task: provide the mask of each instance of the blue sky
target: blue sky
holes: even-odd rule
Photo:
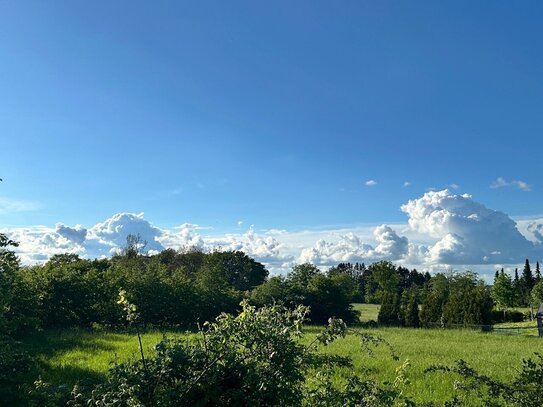
[[[9,228],[81,224],[89,228],[119,213],[144,214],[154,226],[168,230],[187,221],[217,235],[244,233],[252,223],[255,230],[282,229],[292,231],[356,228],[361,225],[406,224],[411,216],[400,208],[410,200],[420,199],[431,189],[472,194],[473,200],[515,218],[536,219],[542,214],[543,185],[540,156],[543,124],[543,5],[539,2],[341,2],[161,2],[28,2],[0,2],[0,178],[0,225]]]

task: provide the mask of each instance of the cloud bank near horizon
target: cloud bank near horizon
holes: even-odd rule
[[[167,248],[211,250],[240,250],[266,265],[274,273],[286,272],[296,263],[311,262],[323,267],[335,265],[340,262],[362,262],[369,263],[380,260],[388,260],[405,265],[428,269],[451,266],[521,264],[527,257],[535,260],[543,258],[543,220],[535,219],[523,222],[520,233],[518,223],[502,212],[490,209],[467,194],[456,194],[447,189],[440,191],[431,191],[402,205],[401,209],[407,216],[407,224],[399,230],[384,224],[372,228],[371,235],[356,230],[291,232],[277,229],[257,233],[252,226],[243,233],[229,233],[218,236],[202,232],[202,227],[188,223],[169,229],[158,228],[144,218],[144,213],[119,213],[87,229],[81,225],[69,226],[58,222],[53,229],[46,227],[24,228],[8,228],[1,230],[20,243],[18,252],[24,264],[32,264],[45,261],[53,255],[67,252],[90,258],[111,256],[123,248],[128,234],[138,234],[146,241],[148,253],[156,253]]]

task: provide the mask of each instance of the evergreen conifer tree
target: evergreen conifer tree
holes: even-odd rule
[[[519,277],[518,270],[518,268],[515,268],[514,278],[512,283],[514,300],[513,302],[515,306],[522,306],[523,304],[522,286],[521,281]]]
[[[382,300],[381,305],[378,316],[378,323],[386,325],[400,325],[400,304],[398,294],[394,292],[389,291],[385,291],[382,296]]]
[[[409,295],[405,310],[404,311],[404,325],[410,327],[420,327],[419,310],[419,306],[417,299],[416,292],[409,293]]]
[[[533,274],[531,270],[530,264],[528,259],[526,259],[524,269],[523,268],[522,280],[527,291],[531,291],[535,283]]]

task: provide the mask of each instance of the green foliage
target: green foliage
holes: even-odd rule
[[[472,325],[487,325],[491,323],[493,303],[491,292],[484,283],[475,273],[465,272],[451,275],[438,274],[432,278],[424,296],[420,313],[420,322],[422,326],[432,326],[449,324]],[[506,281],[507,277],[501,274],[497,277]],[[498,289],[493,292],[497,295]]]
[[[450,291],[448,299],[443,308],[443,318],[445,323],[452,324],[472,325],[476,324],[487,325],[491,323],[491,311],[493,307],[493,302],[489,291],[486,287],[483,281],[478,278],[476,274],[469,272],[454,275],[450,277]]]
[[[469,400],[477,399],[481,406],[504,406],[537,407],[543,406],[543,393],[540,388],[543,381],[543,357],[536,352],[533,358],[523,360],[522,368],[516,377],[510,381],[501,381],[478,372],[463,360],[458,360],[453,367],[440,365],[429,367],[426,372],[442,372],[456,374],[460,378],[455,384],[455,389],[458,394],[446,405],[451,406],[461,406],[466,405],[467,396],[471,396]]]
[[[423,326],[427,327],[442,323],[443,309],[443,301],[438,294],[434,292],[430,292],[426,297],[424,302],[422,303],[420,313],[420,321]]]
[[[252,291],[249,297],[251,302],[256,305],[261,306],[278,302],[291,306],[304,305],[311,308],[311,323],[325,324],[331,316],[340,318],[349,323],[357,321],[359,313],[353,309],[352,303],[357,294],[357,285],[350,276],[342,273],[333,273],[326,275],[320,272],[316,266],[309,264],[302,264],[294,267],[292,272],[288,274],[287,278],[273,277]]]
[[[399,326],[402,322],[399,297],[397,293],[385,291],[382,296],[382,301],[378,316],[378,323],[385,325]]]
[[[529,291],[532,289],[535,283],[535,279],[531,270],[531,265],[530,267],[529,259],[526,259],[521,279],[524,285],[526,290]]]
[[[247,291],[263,283],[268,276],[268,272],[262,264],[257,262],[240,251],[219,251],[208,254],[205,258],[203,267],[215,278],[223,281],[236,290],[243,291]]]
[[[76,386],[70,393],[65,386],[56,388],[39,380],[30,394],[31,401],[38,405],[151,406],[217,406],[307,406],[311,405],[334,406],[366,406],[414,405],[404,394],[404,389],[409,383],[405,374],[407,362],[397,370],[394,382],[380,384],[370,380],[365,380],[351,373],[338,382],[334,379],[339,369],[353,367],[351,358],[323,354],[318,348],[329,345],[346,334],[346,325],[340,319],[331,319],[327,327],[306,345],[302,340],[304,321],[308,312],[307,307],[299,306],[290,310],[278,305],[274,305],[258,309],[242,301],[240,315],[221,314],[214,323],[206,323],[200,328],[197,338],[190,340],[163,340],[157,345],[154,357],[116,365],[110,372],[108,380],[91,390]],[[382,339],[368,334],[355,332],[364,348],[385,343]],[[119,302],[132,317],[136,311],[122,292]]]
[[[291,286],[296,287],[302,289],[307,288],[311,280],[317,276],[321,274],[319,270],[316,266],[309,263],[305,263],[303,264],[299,264],[294,266],[288,276],[288,280]]]
[[[531,295],[533,303],[537,305],[538,304],[543,303],[543,280],[540,280],[534,287],[532,290]]]
[[[18,342],[7,336],[2,336],[0,339],[0,405],[11,406],[21,401],[21,392],[28,374],[33,365],[33,361],[20,342]]]
[[[515,302],[515,295],[512,281],[511,277],[507,274],[502,270],[497,276],[491,289],[491,295],[493,299],[499,308],[505,311],[508,308],[514,306]]]
[[[36,322],[34,315],[33,298],[27,285],[21,277],[19,260],[12,249],[18,244],[0,233],[0,405],[11,405],[20,400],[21,385],[24,381],[25,374],[29,371],[33,362],[17,339],[35,328]]]
[[[289,303],[289,287],[283,277],[279,276],[275,276],[268,279],[268,280],[251,291],[249,298],[251,303],[259,307],[277,302],[282,302]]]
[[[261,283],[267,274],[264,267],[240,252],[226,252],[205,254],[197,251],[179,252],[169,250],[154,256],[141,255],[138,248],[142,245],[134,241],[130,250],[109,260],[85,260],[70,254],[53,256],[45,265],[22,269],[22,279],[31,289],[31,296],[37,303],[29,308],[37,311],[44,328],[58,328],[79,326],[86,327],[96,324],[107,326],[115,326],[123,323],[122,314],[113,300],[120,285],[130,293],[130,300],[139,307],[141,324],[194,326],[198,320],[212,319],[224,311],[234,313],[243,295],[239,289]],[[17,298],[26,298],[20,294]]]
[[[310,317],[312,322],[321,324],[326,322],[331,317],[335,317],[340,318],[349,323],[358,320],[358,313],[352,308],[353,292],[352,282],[349,278],[345,279],[344,276],[330,276],[318,275],[310,280],[307,289],[305,302],[311,309],[311,313]]]
[[[309,379],[309,389],[302,405],[307,407],[314,406],[360,407],[358,406],[377,407],[404,406],[404,407],[417,406],[414,402],[404,395],[403,391],[406,386],[410,384],[404,372],[409,368],[409,362],[407,361],[396,370],[396,376],[393,383],[387,382],[381,385],[371,380],[366,380],[354,375],[350,375],[338,385],[333,369],[324,369],[318,372]]]
[[[386,293],[399,292],[400,276],[395,267],[390,261],[380,261],[372,264],[369,268],[373,282],[377,285],[377,289],[374,294],[376,300],[381,301]],[[372,286],[371,284],[367,286],[369,290]]]
[[[406,297],[405,305],[402,311],[402,315],[403,319],[402,324],[408,327],[420,327],[419,308],[419,304],[417,298],[417,294],[415,290],[414,290],[404,292],[404,297]]]
[[[33,285],[39,300],[39,312],[43,327],[51,327],[82,326],[88,324],[93,310],[89,293],[91,289],[86,278],[90,267],[89,262],[78,260],[66,262],[62,261],[57,257],[53,259],[44,266],[28,269],[23,272],[27,281]]]
[[[499,310],[493,310],[491,314],[491,322],[494,324],[498,323],[513,322],[515,323],[524,321],[524,313],[520,311],[516,310],[507,310],[503,311]]]

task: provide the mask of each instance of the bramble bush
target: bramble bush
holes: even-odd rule
[[[403,395],[403,387],[407,382],[403,368],[399,371],[395,383],[380,384],[351,375],[339,381],[332,379],[339,367],[352,367],[351,358],[321,354],[318,349],[346,335],[347,327],[341,319],[330,319],[328,326],[308,344],[302,343],[303,325],[310,309],[301,305],[291,310],[277,304],[256,308],[243,300],[238,316],[222,313],[214,322],[201,325],[197,338],[178,340],[163,339],[156,347],[156,354],[152,357],[142,357],[138,360],[117,365],[110,371],[108,380],[92,389],[77,387],[70,392],[65,388],[54,390],[47,383],[39,382],[31,393],[33,400],[45,400],[52,405],[89,406],[276,406],[371,406],[414,405]],[[385,343],[381,338],[357,332],[362,346],[367,349]],[[137,321],[137,311],[121,291],[121,303],[130,321]]]

